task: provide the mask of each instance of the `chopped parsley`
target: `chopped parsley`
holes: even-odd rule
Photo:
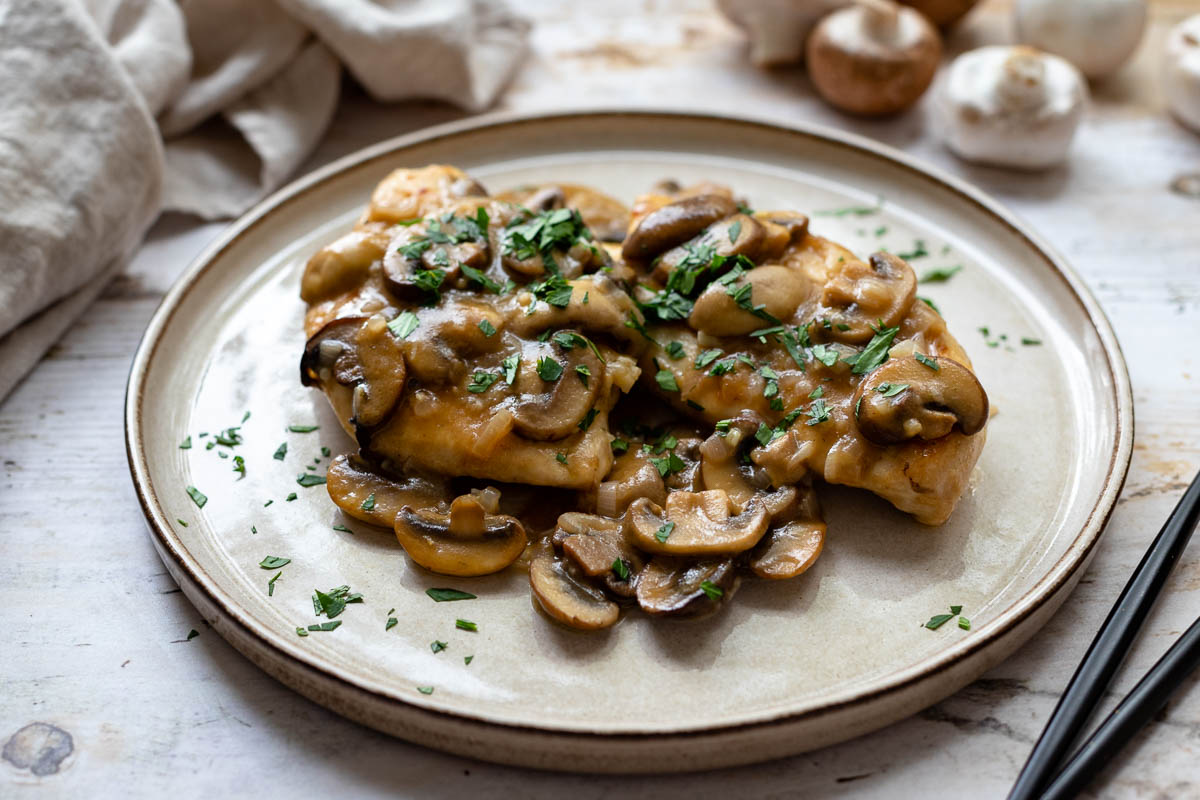
[[[694,369],[701,370],[705,368],[724,353],[718,348],[714,348],[702,352],[696,358],[694,362]]]
[[[436,654],[445,650],[448,648],[448,644],[446,642],[438,640],[434,640],[430,645],[431,651]]]
[[[585,365],[580,364],[575,367],[575,370],[579,379],[584,386],[588,386],[588,380],[591,375],[590,369]]]
[[[238,472],[243,479],[246,474],[246,470],[243,456],[238,455],[233,456],[233,471]]]
[[[928,256],[929,252],[926,247],[926,242],[922,239],[916,239],[914,243],[914,249],[911,251],[897,254],[898,257],[906,261]]]
[[[838,362],[838,355],[837,351],[823,344],[817,344],[810,347],[814,358],[828,367],[831,367]]]
[[[824,399],[816,399],[811,405],[809,410],[805,413],[809,418],[805,425],[813,426],[826,421],[829,419],[829,410],[825,403]]]
[[[190,434],[179,444],[178,449],[192,449],[192,442]]]
[[[892,328],[884,327],[881,322],[872,339],[864,349],[846,360],[852,367],[852,374],[867,374],[888,360],[890,347],[899,331],[899,327]]]
[[[260,568],[269,570],[281,568],[291,562],[291,558],[267,555],[259,564]]]
[[[483,393],[493,385],[496,381],[500,380],[500,375],[493,373],[480,371],[476,371],[473,375],[467,387],[468,391],[472,393]]]
[[[661,477],[666,477],[674,473],[682,471],[686,466],[685,462],[672,451],[661,457],[649,459],[652,465],[654,465]]]
[[[186,492],[198,508],[203,508],[209,498],[194,486],[186,486]]]
[[[962,605],[954,605],[950,607],[950,613],[934,615],[931,619],[922,626],[933,631],[939,628],[951,619],[958,616],[958,626],[964,630],[970,630],[971,624],[967,618],[960,616],[962,609]]]
[[[677,360],[685,355],[685,352],[682,344],[678,341],[671,341],[666,345],[665,350],[667,356],[673,360]]]
[[[464,657],[464,664],[466,665],[470,665],[473,660],[474,656],[473,654]]]
[[[389,616],[385,623],[385,632],[396,626],[398,623],[398,619],[393,616]]]
[[[563,372],[563,365],[555,359],[543,356],[538,361],[536,367],[537,373],[542,380],[549,382],[558,380],[561,376]]]
[[[371,492],[360,506],[361,510],[370,512],[375,508],[376,502],[375,493]]]
[[[934,301],[928,298],[920,296],[917,296],[917,299],[924,303],[940,315],[941,313],[940,308],[936,305]]]
[[[469,280],[478,284],[488,291],[497,294],[501,294],[505,292],[507,287],[488,277],[480,270],[465,264],[461,264],[460,268],[463,273]]]
[[[180,518],[177,518],[177,523],[184,527],[189,527],[189,524],[185,521]]]
[[[290,502],[296,500],[298,496],[295,492],[290,492],[285,498],[285,502]],[[270,501],[266,504],[269,505]]]
[[[655,532],[655,539],[664,544],[675,528],[675,522],[667,521]]]
[[[547,257],[553,249],[569,250],[577,242],[591,243],[593,236],[576,210],[561,208],[539,213],[530,218],[520,217],[506,227],[502,237],[502,250],[504,254],[513,256],[519,260],[527,260],[540,253]],[[551,267],[554,261],[546,257],[547,267]]]
[[[599,413],[597,409],[591,408],[585,415],[578,424],[579,430],[587,431],[590,427]]]
[[[297,476],[296,482],[303,487],[309,487],[326,483],[326,477],[308,473],[304,473]]]
[[[1042,340],[1037,338],[1021,337],[1020,343],[1025,346],[1037,346],[1043,344]]]
[[[485,336],[486,337],[491,337],[496,333],[496,329],[490,321],[485,318],[479,322],[478,327]]]
[[[389,331],[399,339],[406,339],[419,325],[419,319],[414,312],[407,310],[402,312],[394,319],[387,324]]]
[[[655,379],[657,384],[661,390],[678,393],[680,390],[674,373],[668,370],[664,370],[660,369],[656,374]]]
[[[287,430],[294,433],[308,433],[313,432],[319,429],[319,425],[289,425]]]
[[[914,356],[917,361],[928,368],[934,371],[940,371],[940,369],[937,360],[917,351]]]
[[[474,622],[459,618],[455,621],[455,628],[471,632],[478,632],[478,625]]]
[[[268,596],[273,596],[276,581],[281,577],[283,571],[278,571],[268,582]]]
[[[417,691],[425,695],[431,695],[434,691],[434,687],[430,686],[417,686]]]
[[[741,221],[736,221],[729,227],[728,234],[730,244],[735,244],[740,234],[742,227]]]
[[[512,385],[515,379],[517,371],[521,358],[519,354],[506,357],[502,362],[503,375],[506,383]]]
[[[564,465],[568,464],[568,458],[565,453],[560,451],[555,454],[555,460]]]
[[[919,278],[920,282],[926,283],[943,282],[947,281],[964,268],[961,265],[957,265],[947,268],[937,268],[925,271]]]
[[[622,454],[628,451],[629,446],[629,442],[620,438],[614,438],[610,444],[611,449],[614,454]]]
[[[336,620],[317,624],[309,625],[306,629],[311,632],[327,632],[335,630],[342,624],[342,620]]]
[[[285,442],[280,445],[273,454],[273,459],[282,461],[285,459],[288,449],[287,443]]]
[[[331,619],[342,613],[348,604],[364,602],[360,593],[351,593],[349,585],[343,585],[325,592],[315,590],[312,598],[314,611],[317,616],[323,614]]]
[[[719,587],[710,581],[706,580],[701,582],[701,588],[710,600],[719,600],[724,596],[724,591]]]
[[[186,641],[190,641],[195,638],[199,635],[198,631],[194,629],[190,629],[186,637]]]
[[[909,387],[909,384],[895,384],[884,382],[875,387],[875,391],[879,392],[884,397],[894,397]]]
[[[611,569],[618,580],[623,581],[629,580],[631,574],[628,566],[625,560],[618,557],[612,564]]]
[[[882,195],[877,200],[877,204],[872,207],[845,207],[836,209],[820,210],[812,212],[812,216],[844,217],[849,216],[867,216],[877,213],[882,209],[883,201]]]
[[[332,530],[342,532],[353,533],[355,532],[346,526],[341,524],[337,524],[332,526]]]
[[[822,397],[824,394],[824,390],[823,386],[818,386],[808,395],[809,399],[816,399]]]
[[[463,591],[451,588],[428,588],[425,593],[436,602],[445,602],[452,601],[476,599],[476,595]]]

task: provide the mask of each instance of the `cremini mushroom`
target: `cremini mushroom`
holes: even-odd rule
[[[636,500],[630,505],[626,515],[626,531],[631,541],[641,550],[654,554],[697,556],[732,555],[752,548],[766,532],[769,519],[768,512],[756,498],[752,498],[744,509],[735,507],[723,490],[706,490],[697,492],[677,491],[668,493],[665,509],[644,498]]]
[[[351,407],[352,421],[357,428],[372,428],[386,420],[399,401],[406,383],[405,359],[397,340],[388,328],[386,320],[380,314],[365,318],[359,316],[336,319],[328,323],[308,341],[301,363],[301,383],[311,386],[332,381],[353,388]]]
[[[802,240],[807,233],[809,218],[802,213],[787,211],[758,211],[753,215],[764,227],[764,239],[759,256],[761,260],[765,260],[778,257],[788,245]]]
[[[326,488],[333,502],[346,514],[361,521],[387,528],[393,528],[397,515],[404,506],[433,507],[447,499],[448,481],[442,476],[407,475],[401,478],[381,475],[377,470],[357,456],[340,454],[332,460],[326,473]]]
[[[1165,50],[1165,66],[1164,86],[1169,108],[1179,121],[1200,134],[1200,13],[1186,19],[1170,30]]]
[[[1115,72],[1129,59],[1141,41],[1147,16],[1147,0],[1017,0],[1014,9],[1018,41],[1065,58],[1089,78],[1098,79]]]
[[[383,258],[383,274],[385,286],[398,299],[413,302],[427,300],[437,289],[450,287],[459,279],[463,265],[478,269],[485,269],[489,260],[489,246],[487,240],[445,241],[435,242],[430,236],[430,223],[421,223],[413,226],[401,227],[389,246]]]
[[[806,43],[806,62],[809,74],[819,94],[829,103],[845,111],[865,115],[879,115],[896,113],[912,105],[929,86],[937,70],[942,50],[940,37],[931,23],[919,12],[887,0],[860,0],[854,5],[832,13],[819,22]]]
[[[523,350],[514,385],[518,397],[511,407],[515,429],[525,438],[537,440],[552,440],[561,439],[579,431],[581,422],[594,406],[604,378],[605,365],[588,344],[588,340],[575,330],[557,331],[546,343],[531,343]]]
[[[639,576],[636,594],[640,608],[647,613],[656,616],[697,617],[713,613],[730,599],[737,587],[738,579],[732,559],[711,558],[699,560],[685,559],[659,555],[653,558],[643,569]]]
[[[946,145],[964,160],[996,166],[1030,170],[1047,169],[1065,160],[1088,99],[1086,84],[1080,72],[1066,60],[1025,46],[988,46],[964,53],[951,64],[936,90],[935,109]]]
[[[715,194],[705,194],[686,197],[650,212],[640,219],[626,237],[622,246],[622,255],[631,261],[647,262],[658,255],[697,236],[714,223],[737,212],[737,205],[731,198]]]
[[[857,344],[871,340],[879,324],[893,328],[906,316],[915,298],[917,280],[912,268],[898,256],[885,252],[871,254],[867,262],[852,258],[840,262],[833,267],[822,293],[816,316],[831,321],[827,334],[836,341]]]
[[[320,250],[311,257],[305,267],[301,282],[301,299],[308,303],[315,303],[343,293],[351,289],[365,278],[372,264],[383,257],[388,243],[388,236],[376,231],[351,231]]]
[[[766,238],[764,225],[749,215],[738,213],[714,222],[695,237],[662,253],[656,261],[651,276],[657,282],[664,283],[675,269],[686,262],[691,262],[694,268],[698,256],[702,261],[717,256],[727,258],[740,255],[755,261],[759,258]]]
[[[553,539],[558,542],[565,557],[570,558],[586,576],[603,581],[610,592],[622,597],[633,597],[637,576],[643,565],[643,559],[627,540],[622,520],[577,512],[568,512],[560,516]]]
[[[771,326],[770,318],[785,320],[791,317],[810,292],[812,283],[800,270],[772,263],[752,269],[728,284],[713,282],[697,298],[688,317],[689,326],[707,335],[718,337],[745,335],[755,330]]]
[[[303,386],[315,386],[332,380],[343,385],[352,385],[362,378],[362,370],[357,358],[355,342],[358,330],[366,320],[366,316],[339,317],[330,321],[308,339],[300,364],[300,379]]]
[[[777,580],[793,578],[810,568],[822,551],[827,527],[821,518],[819,502],[809,477],[795,486],[785,487],[792,491],[795,500],[786,511],[787,518],[783,520],[773,520],[772,528],[749,554],[748,565],[753,572],[760,577]]]
[[[942,28],[946,28],[954,24],[975,6],[980,0],[898,0],[901,2],[918,10],[932,22]]]
[[[549,548],[542,548],[530,563],[529,576],[532,593],[541,607],[550,617],[567,626],[583,630],[596,630],[612,626],[619,618],[619,607],[606,596],[602,590],[589,584],[586,579],[579,575],[577,567],[563,559],[555,556]]]
[[[478,496],[467,494],[454,498],[447,513],[436,508],[416,508],[406,505],[397,514],[394,525],[397,539],[413,561],[432,572],[460,576],[477,576],[497,572],[515,561],[526,548],[526,534],[520,522],[511,516],[487,513]]]
[[[712,433],[700,446],[700,471],[704,489],[724,491],[731,501],[739,507],[745,507],[761,488],[751,484],[743,469],[750,469],[742,464],[738,453],[765,421],[760,415],[751,411],[746,411],[727,421],[723,430]]]
[[[718,9],[730,20],[744,30],[749,40],[751,61],[758,67],[769,67],[797,63],[803,60],[805,42],[814,25],[825,15],[848,4],[851,0],[717,0]]]
[[[596,489],[593,506],[598,514],[611,517],[620,516],[632,501],[640,497],[645,497],[660,505],[665,501],[666,489],[661,475],[650,459],[650,455],[639,449],[633,449],[616,458],[609,473]]]
[[[917,359],[915,355],[890,359],[867,375],[857,388],[853,400],[857,425],[865,438],[877,444],[889,445],[917,438],[932,440],[946,435],[956,428],[969,437],[982,430],[987,421],[989,405],[987,395],[975,375],[962,364],[943,356]]]

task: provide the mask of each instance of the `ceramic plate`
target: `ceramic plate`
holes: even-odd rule
[[[1127,373],[1111,328],[1075,273],[1012,215],[977,191],[878,144],[841,133],[706,116],[608,112],[475,120],[396,139],[337,162],[282,190],[244,216],[185,273],[153,318],[133,364],[125,410],[130,466],[155,544],[172,575],[215,630],[270,674],[322,705],[378,729],[429,746],[490,760],[544,768],[610,772],[690,770],[763,760],[834,743],[883,726],[940,700],[1006,657],[1050,617],[1081,574],[1120,490],[1130,458],[1132,407]],[[307,256],[351,227],[377,181],[394,168],[440,162],[464,167],[493,191],[551,179],[591,184],[627,200],[661,178],[728,183],[758,208],[794,208],[812,213],[812,229],[864,254],[879,248],[929,254],[912,258],[916,271],[962,265],[950,281],[922,285],[967,349],[997,411],[969,491],[948,524],[927,529],[862,491],[822,487],[830,535],[817,566],[794,582],[747,582],[728,608],[704,622],[674,623],[632,614],[610,631],[582,634],[557,627],[532,607],[527,582],[516,570],[480,579],[439,578],[411,565],[392,535],[343,517],[320,486],[303,488],[296,476],[323,473],[328,456],[352,449],[319,392],[300,387],[297,368],[303,342],[299,277]],[[311,593],[343,584],[366,598],[342,613],[340,629],[300,637],[296,631],[315,622]],[[239,426],[245,477],[206,443],[229,426]],[[972,628],[921,626],[953,604],[962,606]],[[471,591],[477,600],[435,604],[423,591],[445,585]],[[291,558],[269,595],[265,555]],[[208,496],[202,509],[184,491],[190,485]],[[478,623],[478,633],[455,629],[459,616]],[[318,425],[313,433],[290,432],[291,425]]]

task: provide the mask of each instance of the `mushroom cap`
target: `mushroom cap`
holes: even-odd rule
[[[518,396],[511,409],[515,429],[528,440],[558,440],[579,432],[581,423],[597,402],[599,387],[603,384],[605,365],[577,330],[558,331],[548,342],[528,342],[523,350],[514,385]],[[545,380],[537,365],[544,359],[555,362],[562,369],[555,378]],[[577,370],[580,366],[588,371],[587,377]],[[575,343],[567,348],[561,343],[568,340]]]
[[[583,630],[595,630],[612,626],[619,618],[619,607],[605,596],[603,591],[589,584],[577,574],[577,568],[555,555],[547,548],[542,548],[530,563],[529,578],[532,592],[539,605],[550,617],[567,626]]]
[[[956,427],[968,437],[981,431],[987,422],[989,407],[987,395],[975,375],[965,366],[944,356],[929,359],[938,366],[936,370],[917,360],[915,356],[890,359],[867,375],[859,384],[854,395],[855,420],[864,437],[877,444],[890,445],[916,438],[931,440],[947,435]]]
[[[732,559],[712,558],[698,560],[677,558],[660,555],[652,559],[640,573],[637,588],[637,600],[643,611],[654,616],[697,617],[713,613],[731,598],[738,585],[737,573]],[[704,590],[705,582],[720,591],[716,598]]]
[[[1101,78],[1119,69],[1130,57],[1140,42],[1144,31],[1147,14],[1147,0],[1017,0],[1014,10],[1018,41],[1065,58],[1089,78]]]
[[[797,577],[811,567],[822,552],[826,531],[825,523],[818,520],[799,519],[774,527],[759,543],[751,553],[748,565],[757,576],[768,579],[781,580]]]
[[[383,257],[389,240],[388,236],[378,231],[356,230],[348,233],[326,246],[313,255],[306,264],[301,283],[301,299],[310,305],[351,290],[364,280],[372,264]]]
[[[447,499],[448,482],[443,478],[411,475],[398,479],[381,475],[359,457],[340,454],[333,458],[326,473],[326,488],[333,502],[347,515],[367,523],[393,529],[395,518],[404,506],[433,507]]]
[[[964,16],[977,4],[980,0],[899,0],[899,2],[917,9],[939,27],[946,28],[952,25]]]
[[[576,512],[569,512],[559,516],[557,529],[552,538],[560,543],[563,555],[574,563],[582,573],[594,579],[602,579],[610,592],[622,597],[632,597],[635,591],[637,575],[643,567],[643,559],[628,541],[621,520]],[[617,561],[623,561],[629,577],[622,579],[613,569]]]
[[[745,309],[731,293],[746,285],[750,286],[749,303],[753,306],[764,306],[763,311],[777,319],[789,319],[812,290],[812,283],[800,269],[778,264],[769,264],[751,269],[728,285],[712,282],[695,301],[687,321],[693,329],[715,337],[740,336],[770,325],[766,318]]]
[[[627,259],[635,261],[649,261],[655,256],[687,241],[702,233],[707,227],[737,211],[737,205],[731,198],[715,194],[692,195],[655,209],[636,221],[624,241],[621,254]]]
[[[494,573],[514,562],[523,552],[527,543],[525,531],[520,522],[511,516],[488,513],[475,495],[462,495],[453,501],[448,513],[434,508],[416,509],[406,504],[395,518],[395,531],[399,542],[413,561],[430,571],[454,576],[476,576]]]
[[[368,431],[386,421],[399,402],[406,384],[406,362],[398,342],[382,316],[374,315],[368,318],[360,316],[336,318],[325,325],[308,340],[300,363],[301,383],[307,386],[321,385],[328,393],[337,385],[353,387],[350,397],[351,418],[356,430]]]
[[[828,335],[836,341],[852,344],[865,343],[873,337],[879,324],[888,327],[898,326],[908,313],[916,296],[917,279],[912,267],[893,253],[876,252],[865,262],[855,258],[849,258],[833,266],[821,296],[821,303],[816,314],[817,318],[828,318],[832,324]]]
[[[1200,134],[1200,13],[1182,21],[1170,31],[1165,49],[1164,63],[1165,67],[1164,86],[1169,108],[1180,121],[1194,131]]]
[[[831,13],[820,22],[809,37],[806,48],[806,62],[809,74],[818,93],[830,104],[847,112],[865,115],[880,115],[896,113],[912,105],[930,85],[938,67],[942,49],[940,37],[933,25],[918,11],[884,0],[871,0]]]
[[[1080,72],[1064,59],[1023,46],[989,46],[963,53],[951,63],[935,92],[935,112],[947,146],[964,160],[997,166],[1030,170],[1047,169],[1064,160],[1084,112],[1088,94],[1086,84]]]
[[[769,514],[760,502],[754,497],[743,510],[735,508],[726,492],[719,490],[706,490],[697,492],[677,491],[668,493],[665,510],[645,498],[635,499],[626,513],[626,531],[631,541],[640,549],[648,553],[681,556],[731,555],[750,549],[760,540],[767,530]]]
[[[739,0],[717,0],[718,7],[723,14],[746,32],[749,40],[751,61],[758,67],[778,66],[803,61],[805,41],[819,19],[830,12],[848,5],[852,0]]]

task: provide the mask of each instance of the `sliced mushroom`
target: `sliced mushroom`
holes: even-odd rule
[[[728,258],[740,255],[756,261],[762,250],[765,239],[765,227],[757,220],[745,214],[740,213],[722,219],[708,227],[698,236],[665,252],[656,262],[651,277],[659,283],[665,283],[673,270],[689,259],[694,259],[699,248],[711,248],[712,255]],[[704,251],[707,256],[710,251]]]
[[[314,386],[333,380],[343,385],[351,385],[362,379],[362,370],[357,358],[355,342],[358,331],[367,318],[363,316],[335,318],[308,339],[300,364],[300,379],[303,386]]]
[[[820,505],[810,478],[793,487],[785,487],[793,492],[793,500],[786,512],[787,520],[773,519],[774,526],[751,552],[748,565],[753,572],[760,577],[771,579],[786,579],[798,576],[812,566],[822,551],[827,526],[821,519]]]
[[[697,556],[732,555],[752,548],[765,534],[768,524],[768,512],[755,497],[742,510],[736,509],[725,492],[719,489],[697,492],[676,491],[668,494],[665,509],[644,498],[636,500],[630,506],[626,516],[626,531],[634,545],[646,552],[656,554]]]
[[[508,329],[519,336],[531,338],[547,329],[576,328],[588,333],[604,333],[635,349],[643,348],[646,339],[626,324],[633,314],[637,313],[633,302],[627,293],[614,281],[605,274],[599,273],[572,280],[572,297],[564,308],[539,301],[533,306],[533,312],[511,315],[508,321]],[[582,302],[586,296],[589,302]]]
[[[353,231],[336,240],[313,255],[306,264],[301,283],[301,299],[311,304],[351,290],[365,278],[372,264],[383,256],[387,246],[387,236],[373,231]]]
[[[385,477],[372,470],[369,465],[358,457],[340,454],[332,460],[326,473],[326,488],[333,502],[347,515],[370,524],[393,528],[397,515],[404,506],[427,507],[435,506],[445,500],[448,487],[444,478],[409,475],[399,479]]]
[[[643,565],[643,559],[627,540],[621,520],[576,512],[569,512],[560,516],[553,539],[560,543],[563,554],[576,564],[583,573],[591,578],[603,580],[607,588],[617,596],[634,597],[637,576]],[[617,562],[623,563],[623,572],[617,569]]]
[[[388,328],[386,321],[379,315],[373,315],[361,326],[356,335],[356,347],[357,359],[361,367],[362,380],[355,385],[352,408],[354,424],[359,427],[371,428],[381,423],[389,417],[399,401],[405,387],[406,377],[405,359],[397,339]]]
[[[737,587],[737,574],[732,560],[715,558],[696,561],[659,555],[652,559],[640,572],[637,589],[638,604],[646,613],[657,616],[698,617],[713,613],[730,599]]]
[[[987,422],[989,405],[986,393],[975,375],[963,365],[944,356],[932,358],[923,363],[914,356],[891,359],[867,375],[857,388],[853,400],[858,428],[867,439],[881,445],[893,444],[916,438],[931,440],[947,435],[956,427],[968,436],[978,433]]]
[[[524,349],[514,386],[518,396],[512,408],[515,429],[527,439],[542,440],[562,439],[580,430],[579,425],[594,406],[603,380],[605,366],[575,330],[559,331],[547,343],[531,343]],[[562,368],[552,380],[546,380],[537,366],[544,359]],[[563,340],[575,343],[570,347],[564,347]],[[587,371],[586,375],[579,371],[579,366]]]
[[[694,329],[715,337],[744,335],[758,329],[771,326],[770,317],[780,320],[788,320],[812,290],[809,279],[799,270],[779,265],[767,265],[752,269],[728,285],[715,282],[709,285],[696,300],[688,319],[689,325]],[[747,308],[762,306],[760,313],[753,313]],[[743,286],[751,286],[749,292],[741,291]]]
[[[603,591],[593,586],[577,575],[573,565],[555,556],[548,547],[538,553],[530,564],[529,576],[532,592],[542,609],[554,619],[570,627],[583,630],[595,630],[609,627],[616,623],[619,617],[619,607],[606,597]]]
[[[778,257],[788,245],[802,240],[807,233],[809,218],[802,213],[787,211],[775,211],[763,212],[755,212],[755,217],[764,227],[764,240],[761,247],[760,260],[766,260]]]
[[[881,323],[888,327],[895,327],[905,317],[914,300],[917,281],[913,270],[905,261],[890,253],[878,252],[871,255],[867,264],[857,259],[848,259],[837,264],[825,286],[817,316],[829,319],[832,324],[829,335],[836,340],[848,343],[860,343],[870,340],[874,334],[874,327]]]
[[[705,490],[723,490],[731,501],[739,507],[745,507],[759,490],[749,482],[738,457],[741,448],[765,421],[755,412],[747,411],[730,420],[724,431],[714,432],[700,447],[700,471]]]
[[[413,561],[432,572],[460,576],[476,576],[494,573],[514,562],[524,551],[527,541],[523,525],[513,517],[487,513],[478,497],[468,494],[455,498],[448,513],[435,508],[416,509],[406,504],[395,517],[395,529],[398,540]]]
[[[489,259],[489,246],[487,241],[442,242],[437,243],[430,241],[428,224],[422,224],[401,228],[392,241],[383,259],[383,274],[386,287],[397,298],[411,302],[423,301],[431,295],[426,283],[419,279],[418,272],[440,270],[442,276],[439,288],[448,287],[458,280],[464,265],[478,269],[485,268]],[[424,248],[411,249],[424,243]]]
[[[640,219],[625,239],[621,252],[625,258],[636,261],[648,261],[655,256],[695,237],[716,222],[737,212],[737,207],[732,199],[720,195],[704,194],[685,198],[652,211]]]
[[[609,473],[596,489],[594,506],[598,514],[615,517],[621,516],[632,501],[640,497],[645,497],[660,505],[665,501],[666,487],[658,470],[649,460],[649,456],[638,448],[617,457]]]

